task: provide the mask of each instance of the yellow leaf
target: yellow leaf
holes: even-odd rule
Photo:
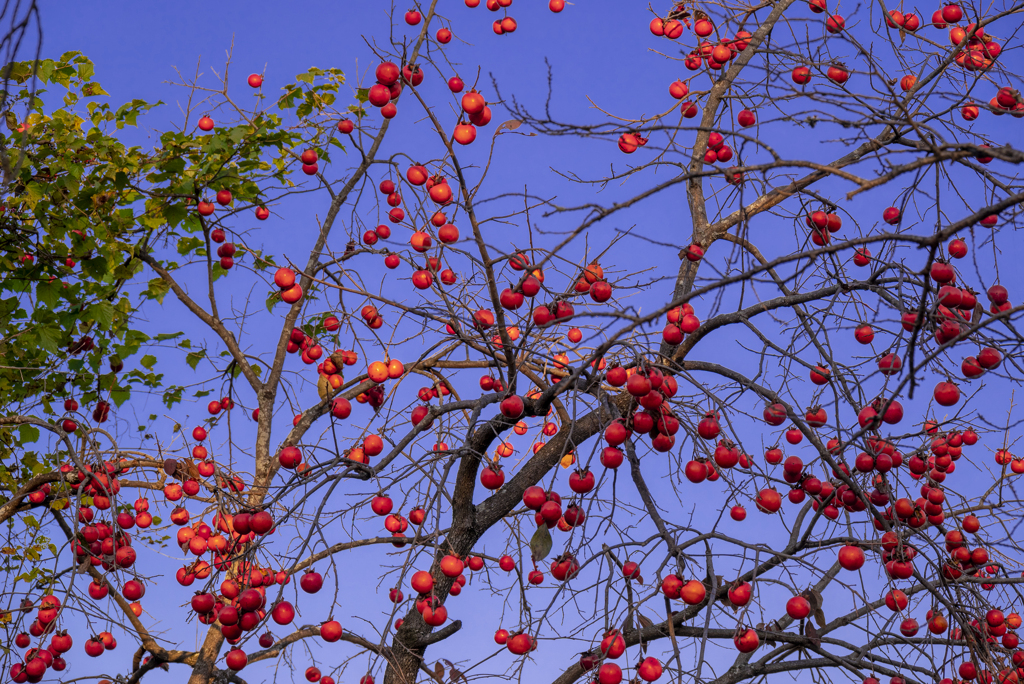
[[[326,401],[329,395],[329,388],[327,376],[325,374],[321,374],[318,379],[317,386],[318,393],[322,401]]]

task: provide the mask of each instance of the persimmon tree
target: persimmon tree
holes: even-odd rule
[[[310,681],[461,682],[487,677],[618,684],[623,680],[734,683],[785,674],[805,680],[1018,682],[1024,671],[1018,640],[1022,552],[1014,384],[1021,379],[1016,231],[1024,194],[1013,137],[1024,111],[1012,58],[1022,4],[834,8],[826,0],[665,5],[642,15],[623,8],[617,30],[643,34],[674,76],[643,101],[617,99],[598,82],[587,110],[567,108],[552,85],[559,71],[535,74],[537,95],[508,91],[454,41],[519,40],[513,0],[433,2],[365,28],[373,71],[351,83],[340,68],[309,68],[275,94],[264,74],[179,80],[184,112],[149,148],[129,143],[152,103],[110,104],[82,54],[8,66],[7,119],[25,154],[3,191],[0,350],[4,678],[13,681],[159,680],[162,669],[187,682],[290,680],[286,667]],[[523,22],[570,22],[588,6],[555,0],[519,15]],[[503,170],[539,158],[552,172],[523,186],[493,180]],[[561,153],[574,148],[606,160],[599,169]],[[317,218],[301,226],[289,214],[301,206]]]

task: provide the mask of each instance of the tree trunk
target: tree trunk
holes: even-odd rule
[[[188,684],[208,684],[212,681],[216,668],[219,652],[224,641],[224,637],[218,627],[211,625],[208,630],[206,637],[198,653],[197,661],[188,680]]]

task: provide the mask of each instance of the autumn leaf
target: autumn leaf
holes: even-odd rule
[[[542,523],[532,537],[530,543],[532,558],[534,562],[538,562],[544,559],[550,553],[552,546],[552,538],[546,525]]]
[[[521,121],[512,119],[514,120],[509,120],[502,123],[495,129],[495,136],[506,130],[512,131],[518,129],[522,125]]]
[[[320,374],[317,383],[317,390],[321,401],[326,401],[330,395],[330,388],[328,382],[328,376],[325,374]]]

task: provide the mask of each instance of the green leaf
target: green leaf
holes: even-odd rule
[[[86,312],[86,319],[95,320],[102,330],[108,330],[113,322],[114,314],[114,307],[108,302],[100,302],[89,307]]]
[[[61,334],[59,330],[51,326],[41,326],[35,330],[35,332],[40,346],[52,353],[56,353],[60,345]]]
[[[44,83],[48,82],[50,76],[54,70],[56,65],[52,59],[46,59],[37,63],[36,68],[37,77]]]
[[[0,72],[3,78],[10,80],[18,84],[24,83],[32,74],[32,67],[30,63],[26,62],[18,62],[5,65]]]
[[[82,86],[82,92],[84,96],[91,97],[110,95],[101,87],[100,83],[92,82]]]
[[[79,62],[77,67],[78,77],[83,81],[90,81],[95,73],[94,65],[89,59],[85,59]]]
[[[45,196],[46,189],[41,183],[31,182],[25,187],[24,196],[30,208],[34,208],[39,201]]]
[[[164,206],[163,211],[163,215],[168,225],[176,226],[189,216],[188,210],[184,205],[174,204]]]
[[[282,301],[279,292],[273,292],[266,298],[266,305],[268,312],[272,312],[273,308],[277,303]]]
[[[37,285],[36,292],[38,299],[50,309],[55,308],[59,299],[59,291],[60,285],[58,281],[51,282],[41,282]]]
[[[550,553],[552,546],[552,539],[546,524],[541,524],[532,537],[530,543],[532,558],[534,562],[540,562]]]
[[[40,434],[40,430],[36,427],[32,425],[20,425],[19,430],[20,438],[19,443],[22,445],[32,443],[38,441]]]
[[[186,355],[186,361],[190,367],[194,370],[196,369],[199,362],[206,357],[206,352],[204,348],[196,351],[191,352]]]
[[[191,236],[193,237],[185,237],[180,239],[177,246],[177,250],[180,255],[185,255],[190,253],[205,245],[204,241],[197,237]]]
[[[140,364],[147,369],[151,370],[157,361],[156,357],[152,355],[144,355],[140,361]]]
[[[182,396],[184,387],[180,386],[173,386],[165,390],[162,398],[163,402],[168,409],[172,408],[176,403],[180,403],[182,400]]]
[[[146,296],[157,301],[158,303],[162,303],[164,297],[170,289],[170,284],[158,277],[149,281],[147,289],[145,293]]]
[[[81,263],[82,268],[85,273],[95,280],[100,281],[104,280],[108,272],[109,267],[105,258],[101,257],[84,260]]]

